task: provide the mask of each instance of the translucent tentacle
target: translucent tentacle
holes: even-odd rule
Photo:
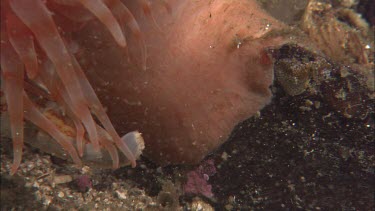
[[[78,6],[79,4],[80,3],[76,1],[78,0],[53,0],[53,2],[64,5],[71,6]]]
[[[157,23],[153,15],[152,16],[151,5],[150,1],[146,0],[139,0],[140,3],[143,11],[146,16],[153,24],[156,28],[157,30],[162,31],[160,27]]]
[[[131,162],[134,168],[136,164],[136,160],[134,155],[130,150],[126,144],[122,141],[121,140],[118,134],[115,130],[111,122],[98,98],[89,82],[86,77],[83,71],[76,60],[73,57],[73,64],[75,68],[77,75],[80,80],[80,83],[85,94],[86,99],[87,99],[92,110],[104,127],[108,132],[112,138],[117,147],[118,147]]]
[[[84,134],[85,132],[83,127],[79,120],[77,118],[73,118],[73,120],[76,130],[76,143],[78,152],[80,157],[82,157],[84,153],[84,147],[85,143],[84,138]]]
[[[48,2],[47,0],[47,7],[51,10],[63,15],[64,17],[69,19],[76,23],[79,22],[83,24],[91,20],[96,18],[92,13],[85,8],[83,6],[80,2],[76,0],[68,1],[53,0],[53,1],[49,0]],[[66,28],[63,29],[66,30]],[[68,23],[71,24],[73,23]]]
[[[26,73],[30,79],[34,79],[38,73],[38,68],[37,55],[34,46],[34,40],[31,32],[19,19],[11,10],[8,10],[6,15],[7,21],[6,20],[8,36],[11,43],[17,53],[24,64],[26,68]]]
[[[23,119],[24,117],[23,93],[24,87],[24,76],[23,65],[18,56],[12,47],[9,41],[6,36],[2,34],[1,39],[1,64],[3,85],[3,89],[5,94],[5,98],[7,102],[7,106],[10,119],[10,123],[11,131],[13,142],[13,162],[10,174],[13,175],[17,170],[21,162],[22,158],[22,153],[24,133]]]
[[[142,69],[146,69],[147,50],[146,48],[145,41],[142,34],[139,26],[136,20],[133,15],[130,11],[122,2],[118,0],[115,0],[110,3],[107,3],[110,8],[119,20],[120,22],[121,23],[129,27],[130,30],[137,40],[141,47],[141,53]]]
[[[82,121],[87,131],[95,150],[100,151],[95,123],[87,106],[87,103],[84,97],[74,70],[72,66],[71,57],[62,40],[55,25],[50,13],[41,0],[34,0],[32,4],[27,0],[14,0],[10,2],[10,6],[23,23],[28,26],[35,36],[40,45],[54,64],[57,72],[65,87],[72,102],[73,110],[77,111],[79,119]]]
[[[172,12],[172,10],[171,5],[166,2],[166,0],[159,0],[160,3],[161,1],[161,3],[165,8],[170,15]]]
[[[97,17],[108,29],[109,30],[116,41],[121,47],[126,47],[126,40],[124,35],[119,24],[107,6],[100,0],[80,0],[80,1],[84,7],[85,7]]]
[[[100,141],[104,147],[109,153],[113,162],[113,169],[115,169],[119,168],[119,158],[117,150],[115,146],[114,146],[110,140],[111,140],[111,138],[105,130],[99,126],[97,128],[98,132],[102,138],[101,137]]]
[[[23,97],[25,106],[25,118],[37,126],[45,131],[55,139],[65,150],[71,157],[75,164],[82,165],[82,162],[78,156],[78,155],[72,143],[69,141],[67,139],[58,129],[56,125],[55,125],[50,121],[38,110],[25,93],[24,93]]]
[[[84,142],[84,135],[85,131],[77,115],[74,110],[71,110],[71,106],[72,102],[67,93],[66,90],[61,81],[57,76],[54,67],[50,63],[50,61],[46,61],[41,67],[44,74],[41,75],[41,79],[43,83],[48,89],[51,94],[52,98],[60,105],[64,107],[69,117],[71,117],[75,125],[76,130],[76,134],[77,150],[81,158],[83,156]]]

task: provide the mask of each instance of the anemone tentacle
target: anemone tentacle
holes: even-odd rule
[[[12,167],[11,168],[11,176],[15,173],[22,160],[22,153],[24,133],[23,123],[24,115],[23,91],[24,87],[24,74],[23,65],[10,43],[6,36],[7,35],[2,34],[1,39],[1,66],[2,72],[1,76],[3,80],[3,88],[5,96],[7,103],[9,118],[11,122],[11,130],[13,142],[13,154],[14,158]]]
[[[45,131],[60,144],[76,164],[82,165],[80,157],[84,157],[86,145],[89,141],[97,151],[102,147],[108,152],[112,159],[114,168],[118,168],[120,162],[117,150],[121,151],[129,160],[134,168],[136,161],[135,154],[120,137],[113,126],[103,107],[80,65],[75,58],[74,54],[67,47],[68,38],[69,34],[61,29],[56,20],[67,17],[71,24],[84,23],[96,19],[100,21],[111,34],[118,45],[126,50],[126,36],[124,27],[128,27],[133,36],[141,43],[142,55],[145,67],[145,47],[143,37],[140,28],[131,11],[119,0],[51,0],[47,1],[37,0],[1,0],[2,15],[1,22],[1,70],[2,88],[8,108],[13,141],[14,157],[11,174],[16,172],[22,160],[23,136],[23,121],[28,120]],[[76,131],[75,142],[71,142],[48,117],[40,111],[33,98],[28,96],[28,92],[32,92],[36,85],[47,92],[42,94],[63,108],[68,117],[72,120]],[[143,4],[144,11],[148,16],[152,16],[148,1],[138,1]],[[74,8],[74,14],[71,18],[67,8]],[[95,115],[104,128],[98,126],[93,117]],[[86,11],[81,16],[80,11]],[[84,137],[88,134],[88,140]]]

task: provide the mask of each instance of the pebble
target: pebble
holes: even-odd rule
[[[57,175],[59,176],[55,176],[53,179],[53,183],[57,184],[55,185],[59,184],[62,184],[71,182],[73,179],[71,175]]]
[[[127,199],[126,193],[121,192],[118,190],[115,191],[117,196],[119,199],[123,199],[123,200]]]
[[[64,192],[61,191],[58,193],[58,197],[63,198],[65,196]]]
[[[194,211],[214,211],[213,207],[209,204],[205,202],[198,198],[194,198],[191,206],[191,210]]]

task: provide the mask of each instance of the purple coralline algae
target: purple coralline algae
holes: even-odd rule
[[[209,184],[209,177],[214,175],[217,171],[213,160],[208,160],[203,162],[202,163],[202,164],[194,170],[191,171],[187,173],[187,181],[183,187],[184,193],[189,194],[199,194],[209,198],[211,198],[215,195],[212,192],[212,185]]]

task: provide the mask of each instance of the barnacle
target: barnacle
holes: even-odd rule
[[[118,45],[126,51],[127,45],[124,27],[129,27],[132,34],[141,45],[143,66],[145,66],[146,53],[141,31],[130,10],[119,0],[53,0],[49,1],[35,0],[1,0],[1,83],[8,109],[14,153],[14,160],[11,169],[11,174],[15,173],[21,162],[24,134],[24,120],[28,120],[46,132],[66,150],[76,164],[81,164],[81,158],[84,154],[85,145],[91,144],[97,152],[102,147],[108,151],[113,160],[114,169],[119,166],[119,157],[115,145],[131,162],[132,166],[136,165],[134,153],[127,145],[126,138],[124,142],[115,130],[103,107],[75,57],[74,53],[68,46],[74,42],[70,39],[69,32],[92,20],[97,19],[106,27]],[[41,88],[49,100],[57,102],[74,123],[76,134],[76,142],[72,142],[66,136],[38,107],[33,96],[40,96],[34,92],[35,88]],[[145,0],[138,1],[147,16],[153,19],[150,9],[150,3]],[[109,141],[101,135],[103,129],[94,121],[94,115],[110,137]]]

